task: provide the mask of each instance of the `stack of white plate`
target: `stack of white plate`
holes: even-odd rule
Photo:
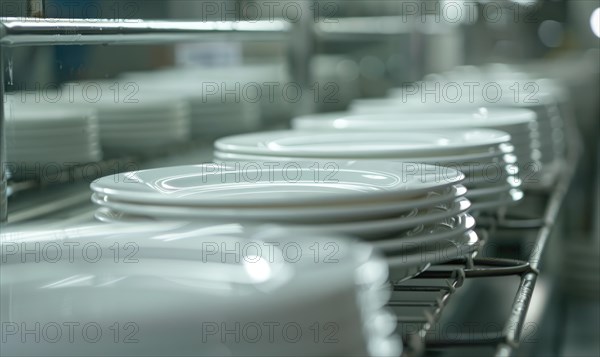
[[[408,164],[376,161],[334,162],[323,161],[282,163],[275,161],[267,161],[260,163],[205,164],[201,165],[173,167],[124,173],[99,179],[92,183],[93,200],[99,207],[95,218],[107,222],[134,222],[176,220],[187,220],[195,222],[275,222],[302,227],[309,227],[324,232],[350,234],[364,239],[377,240],[385,252],[392,254],[402,253],[411,258],[394,266],[393,279],[403,279],[419,272],[432,263],[463,256],[477,249],[477,237],[473,235],[474,221],[468,213],[471,204],[464,196],[466,190],[460,184],[465,175],[453,169],[428,165]],[[431,256],[423,259],[422,250],[426,247]]]
[[[564,159],[566,150],[565,133],[565,103],[567,99],[564,89],[552,81],[534,79],[528,80],[518,79],[474,82],[468,78],[458,82],[442,77],[435,82],[423,82],[416,87],[424,90],[415,92],[413,88],[407,89],[403,88],[390,91],[390,97],[382,100],[359,100],[351,105],[351,111],[363,113],[388,112],[392,110],[402,110],[415,106],[428,109],[441,105],[446,107],[451,106],[491,107],[500,106],[516,107],[536,111],[539,136],[539,141],[533,143],[542,164],[542,169],[540,173],[535,179],[541,186],[547,186],[553,183]],[[434,88],[437,83],[437,93],[452,90],[451,100],[445,95],[434,96],[423,89]],[[488,84],[493,84],[487,95],[482,88]],[[456,89],[460,90],[461,95],[455,99]],[[473,82],[478,84],[477,91],[472,88]],[[464,86],[460,83],[472,83]]]
[[[170,355],[194,356],[296,356],[300,350],[306,356],[399,356],[403,347],[394,333],[396,321],[385,307],[390,293],[386,285],[388,270],[385,261],[368,245],[333,235],[268,226],[170,224],[145,225],[91,225],[58,230],[29,230],[3,231],[0,237],[2,257],[1,294],[2,327],[39,328],[43,337],[35,343],[23,343],[22,333],[7,333],[2,343],[2,352],[11,355],[79,356]]]
[[[79,109],[73,110],[62,108],[56,105],[32,104],[17,104],[9,102],[5,107],[6,124],[7,168],[14,177],[52,175],[61,170],[78,165],[99,161],[103,157],[99,141],[97,117],[93,112]]]
[[[248,100],[244,96],[243,88],[240,83],[223,81],[215,82],[190,81],[182,83],[182,77],[168,77],[164,79],[151,78],[138,80],[134,83],[139,86],[141,92],[159,95],[166,92],[172,95],[177,95],[189,105],[190,126],[191,136],[195,138],[212,138],[224,135],[247,132],[258,129],[261,124],[261,114],[259,104]]]
[[[509,144],[511,135],[501,131],[481,129],[449,130],[430,130],[426,132],[330,132],[292,131],[276,131],[234,136],[221,139],[216,142],[215,158],[224,161],[269,161],[322,160],[394,160],[451,167],[463,172],[467,176],[464,185],[468,188],[467,197],[473,202],[473,210],[492,209],[514,203],[522,198],[518,170],[514,165],[513,147]]]
[[[63,95],[61,105],[82,108],[91,108],[97,112],[102,146],[107,154],[113,155],[154,153],[163,150],[170,145],[180,144],[189,140],[190,125],[189,108],[185,100],[176,93],[154,93],[142,91],[138,86],[130,86],[108,81],[69,83],[63,88],[63,94],[75,89],[76,93],[73,97]],[[94,94],[84,95],[84,89]]]
[[[340,130],[365,132],[374,131],[402,132],[413,131],[426,132],[430,130],[482,128],[500,130],[510,134],[519,170],[519,175],[524,184],[535,181],[535,177],[541,168],[540,158],[535,146],[539,141],[539,134],[537,130],[536,113],[530,110],[498,107],[490,108],[474,108],[448,105],[445,109],[439,106],[433,108],[427,107],[408,108],[396,111],[385,112],[374,114],[361,114],[346,112],[316,114],[298,117],[293,120],[293,128],[299,130],[322,131]]]
[[[122,77],[126,80],[131,80],[143,87],[151,86],[153,90],[181,92],[190,101],[192,124],[192,137],[218,137],[224,135],[254,131],[264,124],[282,123],[284,119],[289,118],[289,105],[296,98],[284,98],[288,89],[291,94],[294,90],[287,80],[288,76],[284,66],[276,64],[264,64],[209,68],[205,67],[191,68],[176,68],[147,73],[127,73]]]

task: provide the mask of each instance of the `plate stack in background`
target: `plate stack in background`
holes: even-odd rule
[[[540,136],[532,138],[531,143],[535,152],[535,158],[541,165],[526,185],[533,188],[546,188],[552,186],[555,181],[562,162],[564,162],[566,146],[566,124],[572,111],[568,104],[568,95],[558,83],[548,79],[538,78],[518,72],[502,71],[492,68],[475,69],[468,67],[452,72],[428,75],[423,81],[407,87],[390,90],[388,98],[370,103],[369,100],[357,101],[350,106],[351,111],[362,113],[376,113],[403,110],[420,107],[426,110],[440,106],[441,108],[460,107],[509,107],[533,110],[537,116],[537,130]],[[435,89],[436,97],[427,91]]]
[[[252,64],[236,66],[175,68],[152,72],[137,72],[127,73],[120,77],[122,81],[136,83],[147,90],[163,92],[168,91],[181,93],[189,102],[191,112],[192,138],[215,138],[221,136],[258,130],[262,126],[281,125],[290,115],[290,108],[296,98],[286,98],[286,91],[292,93],[296,84],[289,81],[289,76],[284,65],[276,63]],[[182,84],[182,78],[187,79]]]
[[[507,165],[515,164],[519,171],[519,177],[524,185],[536,182],[536,175],[541,169],[540,157],[536,149],[536,145],[539,141],[539,135],[535,112],[530,110],[499,107],[489,108],[471,108],[467,106],[438,105],[432,107],[404,107],[398,106],[396,110],[371,114],[360,114],[352,112],[343,112],[307,115],[293,119],[292,125],[294,129],[309,131],[343,131],[366,132],[372,131],[401,132],[426,132],[430,130],[455,129],[466,130],[476,128],[500,130],[511,135],[510,143],[515,147],[513,153],[516,158],[516,163],[507,156]],[[360,108],[375,107],[377,102],[388,100],[372,100],[355,101],[354,106],[360,112]],[[490,181],[495,181],[490,171]],[[507,168],[513,173],[515,168]]]
[[[185,100],[176,94],[170,93],[153,93],[141,90],[137,84],[107,81],[70,82],[63,86],[62,93],[75,93],[71,96],[62,95],[60,106],[84,109],[92,109],[97,112],[101,143],[107,155],[112,157],[132,154],[137,155],[150,155],[162,151],[168,146],[182,144],[189,140],[190,123],[189,108]]]
[[[19,179],[37,179],[43,176],[60,176],[60,172],[76,166],[96,162],[102,159],[97,115],[91,110],[63,108],[58,105],[43,102],[33,103],[22,100],[20,92],[8,96],[4,109],[6,120],[5,126],[7,142],[7,167],[13,177]]]
[[[239,135],[220,139],[215,142],[215,159],[223,161],[270,161],[321,160],[377,160],[398,161],[437,165],[456,169],[467,175],[464,184],[468,189],[466,195],[473,204],[472,211],[495,209],[511,204],[523,198],[514,157],[509,133],[486,129],[460,129],[432,130],[425,131],[388,131],[350,132],[334,131],[319,132],[307,131],[278,131]]]

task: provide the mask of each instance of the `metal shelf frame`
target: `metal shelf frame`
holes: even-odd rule
[[[0,97],[4,98],[4,72],[3,47],[70,45],[111,45],[170,44],[180,42],[196,42],[222,40],[277,41],[289,40],[289,59],[293,80],[305,89],[312,85],[310,77],[310,59],[315,52],[317,42],[355,42],[365,38],[372,39],[388,39],[392,36],[405,34],[411,28],[410,24],[404,24],[406,19],[392,16],[382,17],[378,20],[379,25],[375,31],[371,25],[375,18],[369,17],[343,18],[337,19],[332,24],[316,22],[309,16],[304,16],[297,23],[276,19],[261,21],[190,21],[123,19],[94,19],[44,18],[44,0],[27,0],[28,17],[20,18],[0,18]],[[6,159],[5,114],[3,105],[0,109],[0,223],[7,222],[8,206]],[[300,2],[306,13],[310,13],[311,2]],[[314,111],[309,102],[301,110],[303,114]]]
[[[493,220],[491,236],[494,229],[510,229],[519,232],[536,230],[536,240],[532,253],[527,261],[493,258],[478,258],[468,257],[432,267],[414,278],[393,285],[393,292],[427,292],[437,294],[431,301],[413,301],[392,299],[389,304],[390,308],[416,308],[423,313],[418,316],[397,315],[399,324],[416,324],[420,326],[417,332],[405,336],[405,356],[419,356],[428,348],[434,349],[483,345],[495,348],[496,356],[510,356],[518,348],[524,323],[539,274],[539,265],[573,177],[579,155],[578,150],[573,150],[554,188],[548,192],[548,203],[541,218],[532,220],[512,220],[499,216]],[[42,14],[29,13],[40,17],[16,18],[0,18],[0,97],[4,98],[4,88],[3,47],[22,46],[95,44],[106,45],[188,42],[220,39],[277,40],[291,35],[300,41],[290,49],[292,59],[301,56],[305,59],[312,54],[315,38],[337,39],[341,33],[365,36],[406,33],[407,28],[403,26],[374,31],[367,26],[363,31],[357,30],[356,20],[343,20],[350,26],[351,30],[343,30],[344,27],[323,25],[308,28],[306,24],[295,26],[282,20],[250,22],[212,22],[79,19],[51,19],[41,18]],[[470,334],[468,339],[445,340],[428,337],[428,332],[441,316],[447,303],[467,279],[495,278],[504,276],[516,276],[521,279],[513,301],[511,311],[502,330],[497,334]],[[0,109],[0,223],[6,222],[8,212],[7,203],[6,147],[4,105]],[[306,81],[307,68],[294,68],[300,82]],[[42,3],[30,9],[43,9],[43,0],[28,0],[32,3]],[[396,24],[392,17],[387,20],[391,24]]]
[[[86,44],[117,45],[210,41],[217,39],[239,40],[244,39],[256,41],[281,40],[283,34],[285,39],[292,31],[291,24],[283,20],[251,21],[153,21],[134,19],[130,20],[120,19],[57,19],[43,18],[43,13],[38,12],[34,14],[35,9],[43,9],[44,1],[28,0],[29,15],[39,17],[13,18],[0,18],[0,97],[4,99],[4,73],[3,48],[21,46],[64,45],[82,45]],[[6,222],[8,217],[8,193],[6,163],[7,155],[4,105],[0,105],[0,223]]]
[[[417,304],[392,299],[388,307],[416,307],[422,311],[420,318],[416,319],[401,315],[397,315],[399,324],[410,322],[421,324],[418,332],[403,336],[406,347],[404,355],[408,357],[421,356],[428,348],[436,350],[457,347],[465,347],[488,346],[495,349],[495,355],[499,357],[512,356],[519,347],[524,325],[529,307],[540,271],[540,263],[568,192],[577,167],[580,151],[576,139],[571,146],[565,166],[554,187],[546,193],[548,199],[542,216],[538,219],[519,220],[509,219],[502,215],[495,216],[488,224],[492,238],[495,230],[511,230],[518,235],[526,232],[535,231],[536,237],[531,253],[526,261],[496,258],[479,258],[467,257],[433,267],[410,280],[393,285],[393,291],[408,291],[437,292],[436,298],[430,301],[421,301]],[[514,297],[510,314],[507,318],[502,331],[462,334],[451,339],[435,339],[427,336],[432,327],[440,318],[448,301],[456,290],[460,288],[467,279],[492,278],[514,276],[519,278],[520,282]]]

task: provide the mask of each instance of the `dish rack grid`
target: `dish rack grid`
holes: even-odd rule
[[[546,192],[548,199],[543,216],[535,220],[512,220],[499,215],[490,219],[487,223],[487,232],[492,236],[497,229],[511,229],[518,233],[535,229],[537,236],[533,252],[527,261],[493,258],[468,257],[432,267],[412,279],[392,284],[393,292],[429,292],[435,295],[434,299],[413,301],[398,299],[393,296],[389,303],[391,309],[411,309],[411,314],[403,313],[397,314],[406,346],[404,354],[409,357],[422,355],[426,350],[449,348],[456,346],[490,346],[496,349],[496,356],[509,356],[518,348],[523,326],[539,273],[539,263],[575,171],[577,161],[570,158],[552,191]],[[6,46],[40,45],[111,44],[132,44],[166,42],[196,41],[215,38],[207,35],[216,35],[238,40],[243,36],[250,35],[262,40],[271,36],[291,33],[303,41],[290,41],[295,44],[291,51],[296,60],[294,64],[307,64],[308,60],[298,60],[299,56],[305,59],[311,55],[313,36],[318,35],[325,39],[336,39],[340,28],[315,27],[313,32],[313,24],[298,26],[292,31],[290,24],[283,21],[255,22],[186,22],[129,20],[43,19],[31,18],[0,18],[0,59],[3,54],[2,48]],[[428,333],[444,312],[448,302],[467,279],[490,279],[504,276],[520,276],[520,283],[512,304],[512,310],[501,333],[489,338],[489,334],[469,334],[469,338],[448,340],[434,339]],[[8,213],[7,202],[6,147],[3,106],[0,106],[0,222],[6,222]],[[305,81],[308,70],[301,66],[295,69],[296,79]],[[4,97],[3,61],[0,61],[0,96]],[[355,35],[362,35],[352,26],[347,26],[345,33]],[[407,29],[399,29],[385,34],[392,35]],[[382,33],[362,33],[371,37]],[[393,18],[388,18],[390,23],[394,23]]]
[[[543,192],[546,202],[542,216],[536,219],[516,219],[508,218],[501,212],[494,216],[478,219],[478,227],[483,223],[483,245],[500,230],[509,230],[517,236],[535,232],[535,242],[527,260],[521,260],[470,256],[431,267],[414,278],[400,282],[392,283],[392,297],[388,305],[392,311],[400,309],[396,314],[400,333],[405,344],[404,357],[420,356],[429,351],[459,347],[467,348],[487,346],[495,350],[495,356],[502,357],[514,355],[519,346],[526,318],[540,271],[540,263],[554,229],[577,167],[580,150],[576,140],[571,140],[568,153],[569,157],[554,187]],[[440,319],[449,301],[468,279],[491,279],[509,276],[515,276],[521,279],[513,300],[510,315],[506,318],[502,331],[471,331],[442,338],[431,337],[430,331]],[[395,297],[393,292],[411,292],[432,293],[432,299],[413,301]]]

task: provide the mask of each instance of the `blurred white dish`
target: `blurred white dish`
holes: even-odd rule
[[[295,355],[298,347],[307,355],[380,355],[382,350],[398,356],[401,347],[389,328],[370,324],[373,319],[385,313],[386,292],[382,288],[387,275],[386,262],[367,245],[313,232],[267,227],[252,228],[238,225],[204,226],[190,224],[144,225],[113,225],[73,227],[65,230],[5,231],[0,235],[3,263],[1,285],[2,323],[20,326],[36,324],[62,329],[63,323],[72,322],[64,328],[77,331],[92,323],[104,331],[119,328],[118,344],[111,333],[92,342],[77,337],[23,344],[20,335],[6,335],[2,352],[14,355],[43,355],[60,356],[89,355],[171,355],[175,344],[178,355]],[[334,323],[341,328],[336,335],[337,343],[318,343],[307,333],[292,343],[280,334],[260,340],[222,339],[220,334],[210,334],[206,329],[206,323],[220,327],[253,324],[260,326],[270,321],[285,324],[292,320],[306,332],[315,323]],[[8,247],[24,245],[70,247],[70,255],[64,254],[53,262],[14,254]],[[306,253],[294,258],[284,247],[290,244]],[[91,261],[87,249],[91,244],[103,254]],[[232,251],[230,247],[272,247],[261,251],[245,249]],[[123,254],[116,262],[114,254],[116,250]]]
[[[12,174],[19,179],[38,179],[46,174],[48,166],[52,166],[52,172],[59,170],[65,170],[73,166],[86,164],[98,161],[102,158],[97,119],[94,111],[71,108],[63,108],[58,105],[43,103],[22,103],[9,96],[5,105],[6,120],[5,127],[7,135],[6,145],[7,165],[11,167]]]

